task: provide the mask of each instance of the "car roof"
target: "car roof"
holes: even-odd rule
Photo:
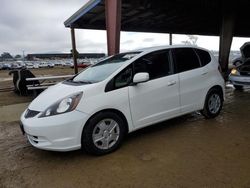
[[[132,52],[138,52],[138,51],[142,52],[147,53],[159,50],[169,49],[180,48],[193,48],[200,49],[205,51],[209,51],[207,49],[199,47],[195,45],[168,45],[164,46],[160,46],[150,47],[138,49],[131,51]]]

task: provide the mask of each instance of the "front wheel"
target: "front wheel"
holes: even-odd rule
[[[211,119],[209,118],[214,118],[219,115],[220,112],[222,108],[223,102],[223,94],[217,89],[211,89],[208,93],[206,97],[205,104],[203,110],[201,112],[206,118]]]
[[[86,124],[82,134],[82,147],[87,153],[97,155],[102,155],[115,151],[120,145],[123,139],[126,132],[125,126],[126,126],[124,121],[120,116],[115,113],[111,112],[101,112],[96,115],[90,119],[88,123]]]

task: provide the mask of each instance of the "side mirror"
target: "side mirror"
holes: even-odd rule
[[[146,82],[149,80],[149,73],[143,72],[142,73],[138,73],[134,75],[133,82],[135,84]]]

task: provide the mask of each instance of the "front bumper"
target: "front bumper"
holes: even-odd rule
[[[81,148],[81,137],[83,128],[89,116],[86,114],[75,110],[71,112],[53,116],[42,118],[38,118],[39,114],[32,118],[24,118],[25,111],[21,117],[21,123],[23,127],[25,133],[30,143],[35,147],[46,150],[59,151],[67,151],[79,149]]]
[[[234,75],[230,74],[229,76],[229,80],[233,85],[246,86],[250,86],[250,76],[242,76]]]

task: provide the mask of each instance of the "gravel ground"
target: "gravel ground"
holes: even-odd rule
[[[16,187],[20,188],[39,187],[107,187],[111,188],[124,187],[192,187],[250,187],[250,89],[241,92],[235,91],[231,88],[227,88],[227,98],[222,113],[216,119],[206,120],[200,115],[196,113],[161,123],[135,132],[129,135],[120,149],[114,153],[105,156],[99,157],[90,156],[81,151],[68,152],[66,153],[42,151],[31,146],[20,132],[18,122],[13,121],[6,122],[0,121],[0,187]]]

